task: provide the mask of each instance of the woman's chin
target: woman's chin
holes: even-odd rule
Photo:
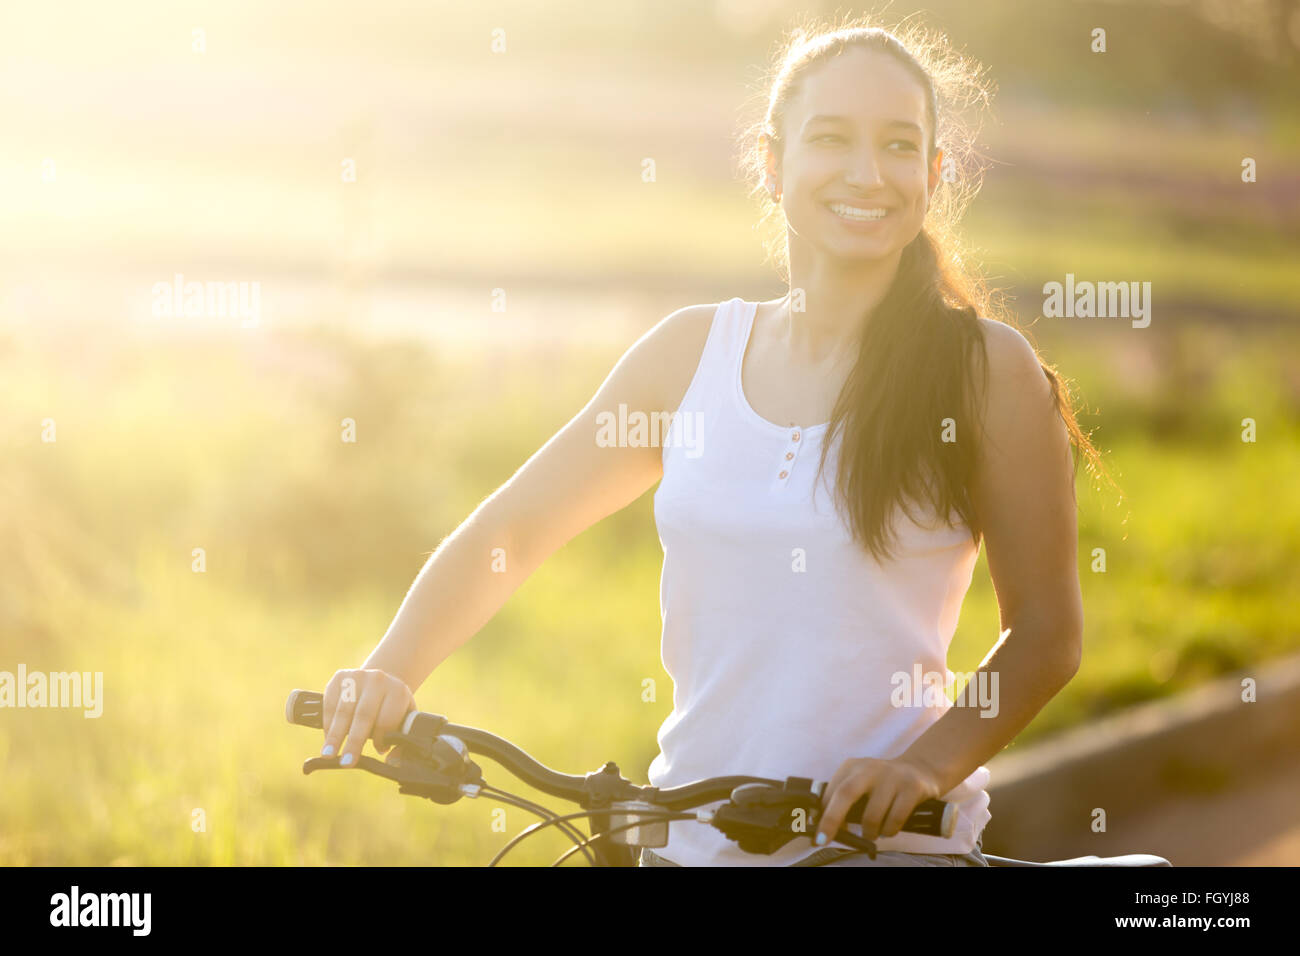
[[[827,253],[833,257],[850,260],[881,260],[889,258],[898,252],[897,246],[893,243],[863,240],[857,241],[844,241],[840,240],[828,243],[823,247]]]

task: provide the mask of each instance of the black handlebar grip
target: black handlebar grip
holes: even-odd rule
[[[931,798],[919,804],[902,827],[903,831],[939,836],[945,838],[951,837],[954,831],[956,814],[956,805]],[[864,812],[870,796],[869,792],[860,797],[850,808],[845,819],[845,824],[859,823]]]
[[[285,712],[286,720],[291,723],[323,730],[323,694],[307,690],[297,689],[291,692],[286,702]]]

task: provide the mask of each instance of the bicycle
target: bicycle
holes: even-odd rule
[[[384,762],[360,755],[357,768],[399,783],[399,792],[446,805],[482,795],[534,813],[543,819],[509,840],[488,865],[495,866],[525,839],[553,825],[576,843],[551,864],[557,867],[580,850],[593,866],[636,866],[641,848],[659,849],[667,846],[671,820],[693,820],[714,826],[746,852],[770,855],[798,837],[815,831],[826,783],[796,776],[781,780],[749,776],[719,776],[672,788],[640,787],[623,778],[616,764],[609,761],[598,771],[579,776],[553,771],[507,740],[476,728],[454,724],[441,715],[412,710],[399,730],[380,741],[392,747]],[[470,754],[486,756],[535,789],[582,807],[582,811],[560,815],[534,802],[485,783],[481,769]],[[1041,863],[984,854],[991,866],[1172,866],[1167,859],[1145,853],[1113,857],[1091,856]],[[905,831],[950,837],[955,823],[955,804],[929,799],[918,806],[902,827]],[[295,689],[286,700],[285,717],[291,723],[322,730],[322,693]],[[832,840],[876,857],[876,845],[843,827]],[[338,757],[316,757],[305,760],[302,773],[341,768]],[[846,819],[857,821],[866,807],[867,794],[852,805]],[[584,835],[572,821],[586,817],[592,833]],[[713,810],[691,812],[695,807],[725,801]]]

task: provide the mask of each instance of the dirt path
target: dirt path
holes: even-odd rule
[[[1150,852],[1166,857],[1177,866],[1300,866],[1300,754],[1292,761],[1229,792],[1186,797],[1125,823],[1112,820],[1106,844],[1125,850],[1087,851],[1107,855],[1113,852]]]

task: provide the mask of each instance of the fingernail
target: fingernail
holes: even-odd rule
[[[819,846],[825,844],[827,840],[827,835],[823,832],[818,832],[818,833],[815,839],[815,844]]]
[[[340,766],[350,766],[353,762],[353,755],[349,753],[348,754],[344,754],[340,760]]]
[[[323,747],[321,752],[323,756],[329,757],[334,755],[334,746],[327,744]]]

